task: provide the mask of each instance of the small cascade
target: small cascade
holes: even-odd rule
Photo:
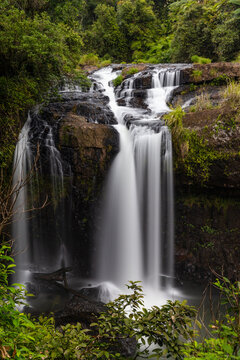
[[[122,96],[125,100],[126,106],[130,106],[130,101],[132,98],[134,87],[134,83],[135,77],[133,77],[124,81],[121,89],[117,90],[115,94],[116,98],[121,98]]]
[[[14,212],[15,212],[12,230],[14,241],[14,250],[19,277],[18,281],[25,282],[27,278],[23,275],[22,270],[27,271],[31,268],[35,271],[43,271],[46,269],[54,269],[65,266],[66,258],[66,251],[64,243],[65,231],[66,226],[63,221],[65,217],[63,182],[63,168],[60,154],[55,145],[53,129],[46,121],[40,120],[36,113],[32,118],[29,114],[26,122],[20,134],[18,143],[17,143],[14,156],[14,165],[13,188],[21,187],[18,195],[14,201]],[[42,220],[42,211],[46,212],[45,216],[49,217],[49,225],[50,229],[46,229]],[[47,184],[49,183],[47,193],[44,188],[43,173]],[[45,201],[48,203],[44,209],[39,212],[36,210],[42,207]],[[39,149],[39,160],[38,157],[37,145]],[[51,235],[54,237],[49,241]]]
[[[167,103],[171,94],[175,87],[180,85],[180,70],[173,70],[163,69],[159,71],[159,70],[154,71],[152,79],[152,88],[148,90],[148,105],[152,112],[156,114],[167,112],[171,111],[170,110]]]
[[[129,130],[123,125],[116,125],[120,138],[120,150],[111,167],[106,186],[106,197],[104,201],[103,230],[97,237],[98,248],[97,253],[97,278],[102,281],[111,281],[116,285],[121,287],[130,280],[139,280],[152,289],[172,289],[174,273],[174,225],[172,147],[170,130],[162,122],[158,115],[170,111],[167,101],[175,87],[180,84],[180,69],[155,68],[152,72],[152,88],[148,90],[146,102],[151,112],[129,107],[129,97],[133,95],[135,76],[131,82],[125,80],[124,84],[121,88],[116,90],[116,98],[111,82],[116,76],[110,67],[96,72],[93,76],[96,81],[100,81],[110,99],[110,106],[120,124],[124,123],[124,116],[129,115],[133,116],[136,120]],[[125,95],[125,106],[118,106],[115,99]],[[155,129],[150,125],[154,122],[159,125]]]

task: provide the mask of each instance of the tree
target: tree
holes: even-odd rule
[[[153,5],[152,1],[146,0],[122,0],[118,2],[117,9],[117,19],[121,33],[123,33],[125,37],[128,44],[129,44],[128,49],[127,59],[130,60],[138,55],[139,58],[139,52],[143,53],[148,50],[151,44],[156,40],[157,36],[157,19],[155,14],[153,10]]]
[[[0,125],[1,129],[0,146],[0,166],[7,168],[10,163],[14,149],[14,145],[18,136],[21,119],[26,117],[26,112],[37,102],[41,102],[44,98],[49,97],[49,90],[57,87],[59,82],[66,76],[75,76],[75,78],[84,79],[81,73],[76,73],[75,68],[78,62],[82,47],[82,38],[78,33],[68,26],[62,23],[56,24],[52,23],[50,18],[46,13],[36,14],[30,17],[22,10],[13,6],[11,1],[6,0],[0,4]]]
[[[174,37],[172,42],[173,62],[190,62],[193,55],[199,55],[213,59],[214,49],[212,42],[210,41],[213,24],[212,19],[212,14],[209,8],[202,3],[189,0],[178,1],[170,6],[171,11],[170,16],[172,20]]]
[[[85,41],[87,45],[88,50],[96,51],[101,57],[110,57],[115,60],[121,61],[126,59],[126,40],[118,25],[117,20],[116,13],[113,7],[104,4],[100,4],[95,8],[96,19],[91,28],[89,32],[86,32]]]

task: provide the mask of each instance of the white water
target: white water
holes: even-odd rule
[[[100,239],[100,253],[97,257],[98,267],[98,275],[100,279],[111,281],[117,285],[125,283],[127,279],[136,280],[142,279],[142,248],[138,245],[141,240],[141,236],[139,218],[139,212],[137,194],[137,188],[134,159],[133,145],[130,133],[124,125],[117,125],[116,128],[120,135],[120,150],[111,168],[107,185],[107,195],[104,207],[105,211]]]
[[[27,200],[27,187],[26,185],[27,177],[32,165],[32,156],[28,140],[28,136],[30,129],[30,125],[31,119],[29,115],[27,120],[19,136],[19,137],[14,156],[13,171],[13,187],[14,191],[13,198],[14,207],[13,226],[13,235],[14,245],[13,250],[16,257],[16,264],[18,268],[19,277],[16,277],[16,281],[21,281],[25,282],[28,278],[27,266],[29,262],[29,236],[27,220],[28,201]]]
[[[173,202],[173,185],[171,135],[166,127],[162,126],[157,134],[150,126],[159,123],[158,114],[168,111],[167,100],[172,91],[179,81],[179,70],[154,69],[153,73],[152,88],[148,90],[146,102],[150,111],[133,108],[129,106],[134,87],[134,79],[137,75],[125,84],[124,91],[127,99],[126,106],[118,106],[111,82],[118,74],[109,67],[98,71],[93,76],[94,80],[101,84],[98,89],[105,89],[104,94],[108,96],[110,100],[109,104],[119,124],[115,126],[120,135],[120,151],[113,162],[108,179],[102,228],[97,240],[98,246],[97,261],[97,280],[111,283],[105,283],[103,295],[105,301],[109,294],[116,293],[116,286],[121,288],[130,280],[142,280],[148,293],[159,296],[158,290],[168,290],[173,294],[172,281],[174,275],[173,246],[174,229]],[[54,250],[51,266],[60,267],[67,256],[66,247],[60,227],[54,236],[59,236],[60,241],[53,239],[54,244],[58,245],[57,249],[46,243],[34,242],[34,234],[29,235],[29,222],[25,213],[21,215],[17,214],[13,226],[13,233],[16,240],[16,251],[19,253],[17,263],[27,269],[30,262],[42,265],[49,265],[49,253]],[[63,197],[63,173],[61,157],[55,146],[52,127],[44,122],[38,136],[38,140],[47,153],[49,160],[49,173],[52,183],[52,198]],[[15,167],[14,186],[24,180],[33,163],[34,157],[31,151],[31,118],[29,117],[20,135],[15,154]],[[22,188],[15,205],[15,212],[22,208],[26,209],[32,206],[34,198],[34,185],[31,181]],[[138,126],[132,124],[129,131],[124,123],[124,116],[130,114],[137,120]],[[62,218],[57,220],[61,221],[64,228],[64,208],[62,208]],[[41,221],[34,230],[41,231]],[[25,275],[17,281],[27,281]]]
[[[132,108],[128,106],[118,106],[111,82],[117,75],[110,67],[96,72],[93,76],[94,80],[100,82],[110,100],[109,104],[120,125],[115,126],[119,133],[120,139],[120,151],[113,163],[108,178],[101,235],[98,234],[97,269],[97,278],[102,281],[110,281],[121,288],[130,280],[141,280],[147,292],[152,294],[163,288],[173,293],[172,287],[174,272],[174,226],[173,193],[172,154],[171,135],[166,126],[162,126],[158,134],[148,126],[141,126],[141,121],[150,124],[159,121],[158,115],[170,110],[167,104],[167,100],[175,86],[179,85],[180,77],[180,70],[157,69],[153,70],[152,89],[148,90],[146,102],[151,113],[146,114],[145,110]],[[140,121],[136,121],[140,126],[131,125],[129,131],[123,123],[125,114],[131,114]],[[124,91],[128,105],[134,86],[134,81],[124,83],[121,97]],[[128,85],[131,89],[126,89]]]
[[[39,204],[39,198],[41,192],[39,182],[38,171],[42,171],[42,167],[41,156],[37,164],[38,170],[34,165],[37,158],[36,152],[32,150],[31,140],[34,135],[31,132],[35,127],[29,114],[28,118],[19,136],[19,139],[15,149],[13,171],[13,189],[20,189],[13,195],[14,209],[14,216],[12,228],[14,243],[14,254],[17,267],[15,280],[20,283],[24,283],[29,280],[30,273],[29,270],[32,265],[36,271],[43,271],[50,268],[57,269],[63,266],[66,261],[67,254],[63,239],[64,215],[64,207],[62,202],[63,192],[63,171],[61,158],[60,154],[55,145],[53,131],[52,127],[43,121],[40,126],[40,130],[34,142],[35,150],[37,146],[36,143],[40,144],[40,154],[43,147],[47,159],[51,184],[48,195],[48,199],[42,198]],[[58,240],[52,239],[51,243],[45,240],[43,235],[46,230],[42,228],[41,220],[41,216],[35,213],[36,207],[41,207],[45,201],[51,202],[51,207],[55,221],[59,223],[56,227],[55,235]],[[56,215],[55,210],[56,202],[61,208]]]

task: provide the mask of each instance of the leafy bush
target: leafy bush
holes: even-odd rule
[[[115,87],[116,87],[120,85],[122,84],[120,83],[122,83],[124,79],[122,75],[120,75],[116,77],[113,81],[114,88]]]
[[[210,325],[210,330],[211,336],[203,341],[199,342],[193,341],[186,345],[186,349],[183,351],[185,358],[190,360],[205,359],[217,360],[234,359],[240,359],[240,321],[239,323],[240,315],[240,282],[231,283],[226,277],[218,276],[214,284],[215,287],[220,291],[222,298],[222,307],[223,305],[222,313],[225,314],[220,320],[216,320],[213,324]]]
[[[111,64],[111,60],[110,59],[108,60],[104,60],[100,62],[99,67],[105,67],[110,65]]]
[[[201,64],[207,64],[211,63],[211,59],[197,56],[198,55],[194,55],[191,57],[191,61],[194,63]]]
[[[93,53],[88,53],[90,54],[85,54],[80,57],[80,59],[79,64],[83,66],[86,65],[98,66],[99,64],[99,59],[98,55],[97,55]]]
[[[139,72],[140,71],[136,68],[133,67],[131,68],[126,71],[126,75],[133,75]]]
[[[200,81],[201,79],[202,74],[202,70],[199,70],[195,69],[193,70],[192,71],[192,76],[195,81]]]

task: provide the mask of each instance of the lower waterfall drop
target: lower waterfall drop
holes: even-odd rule
[[[25,283],[29,278],[30,271],[37,271],[56,270],[65,265],[67,256],[65,246],[64,232],[63,227],[65,226],[63,220],[65,216],[63,196],[63,173],[61,157],[59,152],[55,146],[53,128],[46,122],[39,119],[37,113],[33,113],[33,117],[29,114],[26,122],[19,136],[19,140],[16,146],[14,157],[13,172],[13,189],[17,190],[14,194],[13,200],[14,204],[14,215],[12,227],[12,231],[14,242],[13,251],[17,267],[16,270],[15,280],[21,283]],[[41,216],[43,209],[36,216],[37,209],[42,207],[45,202],[48,202],[45,209],[48,216],[54,219],[51,231],[55,238],[45,237],[50,230],[43,226]],[[39,176],[44,171],[46,179],[46,173],[49,181],[48,198],[43,184],[40,183]],[[41,155],[38,160],[38,150]]]
[[[92,78],[101,83],[110,99],[109,105],[116,117],[119,123],[124,124],[124,117],[129,114],[135,119],[129,129],[124,125],[116,125],[120,139],[120,151],[113,163],[108,176],[103,215],[103,231],[97,241],[101,244],[97,247],[97,278],[102,281],[111,281],[121,288],[130,280],[140,280],[147,287],[154,291],[163,289],[172,290],[174,274],[174,226],[172,148],[171,135],[169,130],[160,119],[159,115],[170,111],[167,105],[167,101],[174,88],[180,84],[180,70],[175,68],[155,69],[152,73],[152,89],[147,90],[147,97],[145,101],[150,112],[130,107],[129,94],[134,92],[134,82],[139,74],[135,75],[133,81],[126,80],[122,87],[124,91],[116,89],[117,96],[125,92],[127,97],[126,106],[118,106],[111,81],[116,77],[110,68],[100,70],[93,74]],[[131,83],[131,92],[126,91],[126,87]]]

